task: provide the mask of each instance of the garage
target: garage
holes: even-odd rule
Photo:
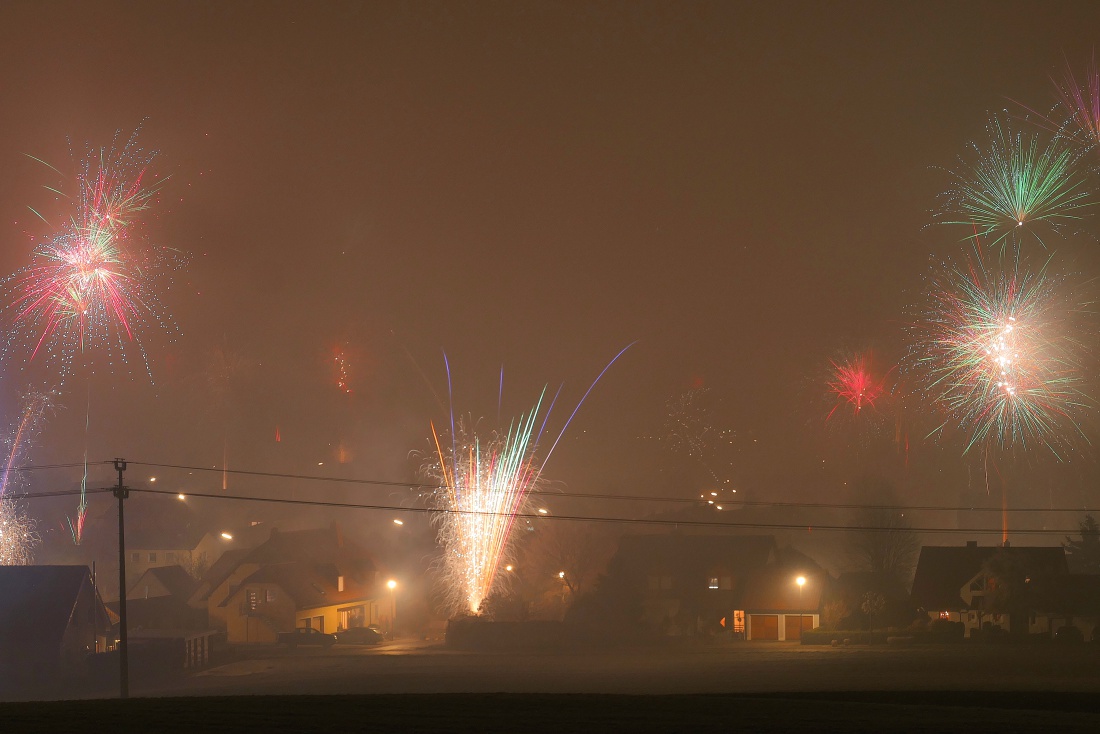
[[[779,640],[779,620],[777,614],[750,614],[749,639],[756,640]]]
[[[801,630],[813,630],[813,615],[791,615],[789,614],[785,616],[785,639],[790,641],[801,640]]]

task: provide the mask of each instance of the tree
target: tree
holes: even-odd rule
[[[885,481],[866,478],[857,483],[853,490],[854,499],[861,504],[871,505],[855,514],[854,525],[859,529],[851,531],[847,537],[846,548],[849,562],[853,570],[872,572],[907,586],[914,570],[921,546],[920,536],[914,531],[901,510],[891,506],[897,504],[892,485]]]
[[[1067,535],[1064,545],[1071,569],[1077,573],[1100,574],[1100,525],[1091,514],[1087,514],[1079,524],[1080,537],[1077,541]]]

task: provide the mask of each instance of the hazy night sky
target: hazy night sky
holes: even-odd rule
[[[214,466],[221,461],[223,427],[206,394],[203,372],[218,347],[246,361],[231,409],[230,458],[235,467],[404,480],[415,476],[409,451],[427,448],[428,421],[445,415],[431,391],[447,396],[441,349],[453,365],[456,410],[495,422],[499,369],[504,364],[504,416],[528,409],[543,384],[565,382],[559,425],[605,363],[626,343],[638,341],[594,390],[546,472],[574,491],[680,492],[653,473],[660,448],[642,437],[659,432],[667,396],[701,380],[720,401],[720,423],[759,438],[738,479],[746,494],[827,497],[800,481],[811,458],[789,455],[815,413],[805,388],[835,349],[871,344],[888,359],[900,355],[904,315],[930,251],[956,246],[955,234],[924,226],[946,179],[943,171],[1010,98],[1044,108],[1053,101],[1050,80],[1068,58],[1080,71],[1095,44],[1100,11],[1095,3],[243,3],[47,3],[6,1],[0,10],[0,272],[24,266],[43,227],[26,208],[48,200],[49,172],[24,153],[73,169],[66,139],[99,146],[145,121],[140,140],[163,153],[154,168],[172,178],[148,231],[152,241],[190,252],[193,261],[164,299],[184,332],[176,344],[149,338],[154,377],[98,374],[92,387],[91,456]],[[72,380],[40,441],[35,461],[75,461],[83,455],[83,380]],[[350,345],[353,395],[342,395],[333,383],[335,345]],[[9,412],[22,379],[8,365],[0,389]],[[351,463],[333,467],[340,442],[351,451]],[[1093,463],[1073,469],[1096,480]]]

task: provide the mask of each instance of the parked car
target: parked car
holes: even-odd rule
[[[342,644],[371,645],[379,644],[383,642],[384,638],[381,632],[374,628],[370,627],[358,627],[347,629],[336,634],[337,641]]]
[[[329,647],[337,641],[336,635],[332,634],[324,633],[312,628],[298,628],[291,632],[286,632],[278,634],[278,642],[281,644],[286,644],[291,647],[302,646],[318,646]]]

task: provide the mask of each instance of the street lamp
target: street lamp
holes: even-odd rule
[[[798,576],[796,580],[799,590],[799,639],[801,639],[804,623],[803,616],[804,618],[802,602],[802,589],[806,582],[806,578],[803,576]]]
[[[390,625],[391,639],[395,639],[395,618],[396,614],[395,597],[395,590],[397,583],[394,579],[389,579],[386,584],[390,592],[391,600],[391,610]]]

